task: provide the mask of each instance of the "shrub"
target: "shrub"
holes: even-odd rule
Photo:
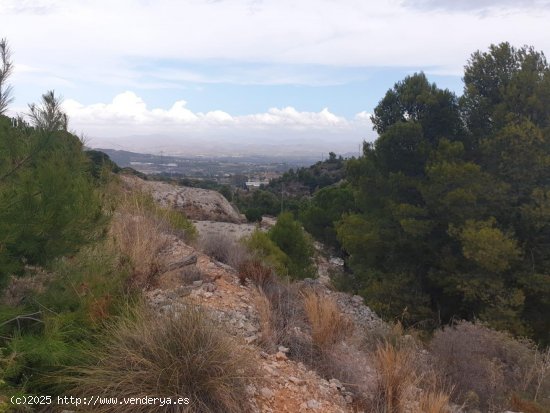
[[[270,268],[262,264],[262,262],[256,259],[253,259],[244,261],[239,265],[238,272],[239,279],[241,284],[244,285],[249,281],[254,285],[259,288],[265,289],[269,287],[269,284],[275,283],[273,272]]]
[[[262,211],[258,208],[249,208],[244,211],[245,216],[249,222],[260,222],[262,219]]]
[[[260,288],[256,290],[255,301],[260,320],[261,332],[261,344],[269,351],[275,350],[279,344],[289,348],[291,357],[297,360],[309,363],[314,357],[311,339],[307,333],[307,326],[302,301],[296,286],[274,282],[266,285],[265,290]]]
[[[248,258],[248,254],[245,246],[232,237],[222,233],[208,233],[200,238],[200,248],[205,254],[221,262],[229,265],[234,268],[238,268],[241,262],[242,262]]]
[[[493,330],[481,325],[468,322],[461,322],[436,333],[431,343],[432,352],[436,356],[439,367],[449,378],[455,389],[454,400],[460,403],[478,404],[478,408],[487,410],[507,407],[511,394],[515,391],[521,391],[532,397],[536,395],[537,389],[548,384],[548,377],[543,375],[540,380],[534,380],[535,376],[534,371],[541,371],[541,365],[537,363],[537,351],[534,345],[528,341],[514,339],[509,334]]]
[[[319,294],[312,290],[308,290],[303,293],[304,306],[307,317],[311,326],[311,331],[313,343],[322,351],[326,351],[331,350],[332,346],[340,342],[351,333],[353,327],[351,322],[342,314],[335,301],[329,296]]]
[[[450,412],[449,405],[449,397],[445,392],[440,391],[433,392],[429,391],[427,392],[423,392],[419,399],[417,413],[446,413]]]
[[[258,230],[256,230],[249,236],[243,240],[244,244],[251,252],[254,255],[264,263],[270,267],[280,276],[287,276],[289,272],[289,258],[269,237],[266,233]]]
[[[184,412],[247,412],[245,387],[247,374],[251,374],[249,358],[235,342],[223,333],[217,324],[196,307],[188,307],[183,312],[162,316],[141,308],[108,327],[101,348],[94,351],[93,358],[94,362],[68,371],[60,380],[73,386],[68,394],[84,396],[92,394],[108,397],[124,396],[129,397],[187,397],[191,400],[188,406],[170,406],[167,411]],[[158,412],[159,406],[146,405],[104,406],[94,407],[94,411],[117,412]]]
[[[148,287],[152,282],[155,275],[160,272],[164,264],[159,254],[168,244],[168,239],[163,230],[165,226],[163,222],[151,216],[143,200],[138,196],[130,196],[125,199],[118,209],[118,213],[114,215],[110,229],[110,233],[120,254],[129,261],[133,269],[133,274],[129,281],[132,287],[141,288]]]
[[[373,401],[373,412],[380,413],[404,413],[410,387],[415,383],[415,377],[413,353],[408,349],[403,348],[399,349],[388,343],[379,346],[375,353],[375,363],[377,374],[376,389]]]
[[[269,230],[269,238],[289,257],[288,268],[290,277],[296,279],[302,279],[315,276],[315,268],[312,262],[312,258],[314,251],[313,245],[310,239],[304,231],[299,223],[295,221],[291,213],[283,213],[278,216],[277,223]]]

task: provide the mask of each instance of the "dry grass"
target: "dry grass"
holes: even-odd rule
[[[266,266],[260,261],[257,259],[250,259],[242,262],[238,268],[238,274],[241,285],[245,285],[249,281],[258,288],[265,289],[269,287],[269,284],[276,282],[272,269]]]
[[[70,395],[85,397],[91,394],[103,397],[186,397],[191,400],[188,406],[170,406],[163,409],[157,405],[140,405],[94,406],[93,412],[156,412],[160,411],[175,412],[247,412],[245,384],[251,373],[249,356],[210,319],[198,308],[187,308],[184,312],[162,317],[143,309],[121,319],[110,327],[100,349],[93,352],[93,364],[71,370],[69,377],[64,380],[73,386]]]
[[[446,413],[450,412],[449,403],[449,396],[445,392],[439,391],[426,391],[428,392],[423,392],[419,399],[418,403],[418,407],[417,413]]]
[[[310,364],[311,360],[315,359],[311,339],[306,332],[308,328],[302,302],[297,287],[292,284],[274,282],[256,290],[255,297],[255,304],[260,318],[261,334],[261,343],[267,351],[274,351],[279,344],[290,349],[290,356],[294,359]]]
[[[253,295],[253,301],[258,313],[260,328],[260,338],[259,342],[261,346],[271,351],[275,349],[279,341],[279,335],[275,329],[276,321],[275,323],[273,309],[270,301],[261,288],[258,288]]]
[[[411,387],[416,381],[413,352],[409,349],[403,348],[399,349],[388,343],[379,346],[375,353],[375,364],[377,372],[377,379],[375,395],[373,402],[373,412],[382,413],[401,413],[405,411],[408,395]]]
[[[117,213],[113,216],[110,233],[115,245],[121,256],[129,261],[133,269],[133,273],[129,281],[131,286],[137,288],[146,288],[151,284],[155,275],[160,272],[164,265],[160,252],[168,246],[168,239],[165,233],[166,223],[154,216],[148,207],[146,199],[140,195],[126,195],[119,205]]]
[[[199,245],[200,249],[207,255],[234,268],[239,268],[240,264],[249,259],[250,255],[245,246],[238,242],[235,238],[222,233],[207,233],[200,238]]]
[[[341,341],[352,332],[352,323],[342,314],[335,301],[329,296],[322,295],[312,290],[308,290],[303,293],[304,308],[311,327],[311,332],[313,343],[320,349],[324,351],[328,350],[334,345]]]

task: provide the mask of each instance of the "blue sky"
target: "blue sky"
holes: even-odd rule
[[[441,87],[462,93],[461,72],[471,52],[506,40],[517,46],[528,44],[542,51],[550,51],[550,0],[387,0],[149,0],[0,0],[0,35],[10,42],[16,69],[11,81],[16,99],[11,112],[24,112],[27,103],[37,101],[43,92],[52,89],[65,98],[65,107],[74,130],[85,135],[91,145],[117,147],[144,151],[201,152],[201,142],[216,142],[227,151],[242,153],[260,149],[267,142],[289,153],[297,151],[289,142],[302,142],[299,151],[332,149],[339,152],[353,151],[362,139],[375,139],[368,116],[388,88],[408,74],[422,70]]]

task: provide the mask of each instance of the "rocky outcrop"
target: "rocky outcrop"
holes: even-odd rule
[[[145,181],[135,176],[127,175],[121,175],[121,179],[127,188],[149,192],[157,202],[165,206],[169,206],[181,211],[190,219],[204,221],[202,220],[229,222],[234,223],[241,223],[246,222],[246,218],[242,215],[238,213],[222,194],[216,191],[197,188],[178,186],[163,182],[153,181]]]

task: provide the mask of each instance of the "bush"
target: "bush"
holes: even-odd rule
[[[289,273],[289,258],[269,237],[266,233],[258,230],[256,230],[248,237],[243,240],[244,245],[250,250],[253,255],[275,271],[276,274],[280,276],[287,276]]]
[[[68,394],[85,397],[91,394],[107,397],[141,397],[153,395],[157,397],[187,397],[191,400],[188,406],[171,406],[165,411],[184,412],[247,412],[245,387],[247,375],[251,373],[249,358],[235,342],[223,333],[219,326],[198,308],[188,307],[183,312],[165,316],[160,316],[142,308],[112,324],[102,342],[101,348],[94,351],[93,358],[94,362],[79,368],[69,370],[61,380],[73,386]],[[159,406],[131,405],[104,406],[94,407],[94,411],[115,412],[159,412]]]
[[[323,296],[312,290],[308,290],[303,293],[304,306],[305,311],[311,327],[312,340],[319,350],[324,351],[329,351],[333,346],[341,341],[352,332],[353,326],[350,320],[345,317],[340,311],[337,304],[330,296]]]
[[[305,318],[302,300],[296,287],[292,285],[274,282],[266,285],[265,289],[256,289],[255,302],[260,320],[261,344],[269,351],[273,351],[280,345],[289,348],[291,357],[300,361],[309,362],[314,359],[312,340],[306,332],[308,327]]]
[[[53,263],[51,273],[37,285],[18,282],[31,278],[23,277],[13,284],[14,289],[22,288],[26,295],[23,299],[16,298],[17,307],[0,307],[0,332],[3,350],[0,356],[0,374],[7,385],[21,392],[55,394],[58,389],[47,376],[63,367],[80,362],[86,357],[84,350],[90,345],[95,345],[94,336],[108,318],[119,313],[122,306],[127,305],[129,297],[123,289],[127,273],[126,269],[117,265],[116,254],[111,250],[112,246],[108,241],[82,248],[74,257],[59,259]],[[16,294],[5,294],[6,304],[15,304],[11,300],[20,294],[16,290]]]
[[[313,245],[310,239],[306,234],[299,223],[295,221],[291,213],[283,213],[278,216],[277,223],[269,230],[269,237],[289,258],[288,268],[290,277],[294,279],[302,279],[315,276],[315,268],[312,262],[312,258],[314,251]]]
[[[238,268],[243,261],[249,258],[245,246],[232,237],[222,233],[208,233],[200,238],[200,248],[205,254],[213,258],[234,268]]]
[[[540,389],[550,385],[548,381],[548,365],[544,371],[541,355],[531,342],[514,339],[509,334],[493,330],[481,325],[468,322],[462,322],[437,332],[431,343],[432,352],[436,356],[439,367],[448,377],[455,389],[454,400],[460,403],[468,403],[472,406],[485,410],[494,409],[503,409],[508,407],[510,396],[517,391],[534,398],[542,393]]]
[[[406,348],[398,349],[388,343],[379,346],[375,353],[375,363],[377,375],[376,389],[373,402],[373,412],[380,413],[401,413],[405,411],[405,407],[409,396],[408,392],[416,380],[415,374],[413,354],[411,350]]]
[[[249,281],[258,288],[264,289],[269,288],[269,285],[275,282],[273,271],[268,267],[264,265],[257,259],[243,261],[239,266],[238,271],[239,280],[241,284],[244,285]]]
[[[141,195],[130,195],[124,199],[118,209],[118,213],[114,215],[111,225],[110,234],[120,254],[129,261],[133,269],[133,274],[129,281],[132,287],[143,288],[150,286],[153,281],[154,276],[162,270],[164,263],[159,253],[168,246],[168,239],[165,232],[166,223],[156,218],[150,211],[148,204],[149,200]]]

